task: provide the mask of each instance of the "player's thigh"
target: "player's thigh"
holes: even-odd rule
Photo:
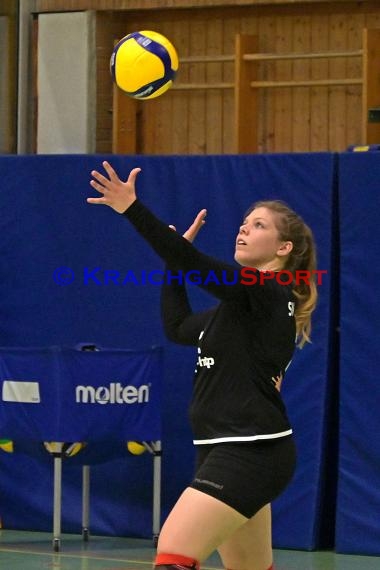
[[[224,567],[233,570],[267,570],[272,565],[272,542],[271,519],[271,509],[269,504],[267,504],[242,526],[238,529],[218,547],[218,551],[221,557]]]
[[[173,508],[164,524],[159,537],[157,552],[162,553],[180,554],[194,558],[201,562],[217,549],[218,545],[222,543],[241,526],[247,522],[247,518],[218,499],[198,490],[189,487],[183,493]]]

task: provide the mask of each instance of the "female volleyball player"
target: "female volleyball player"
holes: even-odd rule
[[[192,314],[184,286],[174,279],[163,286],[162,307],[166,334],[175,342],[198,345],[198,360],[195,374],[194,393],[190,411],[195,444],[198,450],[198,463],[195,476],[191,484],[183,493],[169,515],[160,533],[155,564],[158,570],[199,569],[199,564],[217,549],[227,570],[271,570],[272,566],[270,504],[287,486],[294,472],[296,459],[292,432],[279,391],[279,386],[294,352],[296,336],[301,346],[309,339],[311,314],[316,304],[316,289],[311,273],[315,266],[315,249],[312,233],[299,216],[279,201],[261,202],[251,207],[246,214],[236,239],[235,260],[242,266],[240,277],[236,280],[236,268],[199,252],[191,243],[204,222],[205,210],[201,211],[183,237],[161,222],[135,197],[135,182],[140,169],[133,169],[126,182],[121,181],[108,162],[103,162],[107,176],[93,170],[91,184],[102,196],[86,199],[91,204],[106,204],[128,219],[172,270],[190,271],[197,270],[202,287],[221,301],[215,310]],[[309,283],[284,285],[278,275],[284,270],[293,274],[298,270],[309,270]]]

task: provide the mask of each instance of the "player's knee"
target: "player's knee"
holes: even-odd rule
[[[155,560],[155,564],[154,568],[158,570],[182,570],[186,569],[193,570],[200,570],[200,566],[198,561],[196,559],[178,554],[158,553]]]

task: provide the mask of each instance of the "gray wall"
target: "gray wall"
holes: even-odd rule
[[[37,131],[37,152],[41,154],[80,153],[90,153],[95,151],[96,70],[95,65],[96,54],[94,29],[95,21],[93,12],[73,12],[64,13],[40,14],[39,19],[38,46],[38,108]]]

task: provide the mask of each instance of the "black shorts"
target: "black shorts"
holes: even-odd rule
[[[216,498],[235,509],[245,517],[250,518],[256,514],[264,505],[271,502],[282,493],[292,478],[296,464],[296,451],[292,435],[287,437],[245,443],[237,442],[197,446],[197,463],[195,476],[190,486]]]

